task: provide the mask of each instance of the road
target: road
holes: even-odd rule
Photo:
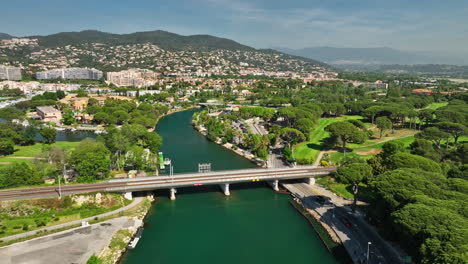
[[[369,247],[370,255],[369,264],[387,264],[404,263],[402,256],[387,242],[381,238],[374,228],[365,221],[362,215],[353,213],[349,207],[344,205],[349,201],[338,202],[339,198],[332,197],[328,197],[324,203],[320,202],[315,198],[318,196],[325,196],[320,192],[316,192],[311,185],[304,183],[296,183],[292,184],[282,184],[300,199],[307,208],[312,209],[319,213],[322,221],[334,229],[336,233],[343,243],[348,252],[355,263],[365,263],[366,259],[368,242],[372,242]]]
[[[114,233],[119,229],[130,228],[136,229],[141,224],[136,220],[132,220],[127,217],[120,217],[105,222],[84,227],[77,228],[22,242],[0,248],[0,264],[54,264],[85,263],[93,254],[98,255],[102,250],[108,246]]]
[[[172,177],[166,176],[159,176],[145,177],[130,179],[116,179],[98,183],[92,184],[62,185],[61,192],[64,195],[78,193],[82,193],[99,191],[116,192],[127,192],[186,187],[216,184],[225,184],[245,182],[256,180],[273,180],[292,179],[312,177],[316,175],[327,175],[336,171],[336,167],[318,168],[314,168],[311,166],[302,166],[304,167],[291,168],[253,169],[224,171],[205,173],[194,173],[176,174]],[[48,187],[26,188],[0,191],[0,200],[13,200],[57,196],[59,191],[57,186],[52,186]]]

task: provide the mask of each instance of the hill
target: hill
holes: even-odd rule
[[[65,32],[43,36],[28,36],[37,40],[38,45],[18,45],[13,48],[9,47],[0,48],[0,59],[13,64],[32,65],[30,70],[28,65],[25,70],[36,71],[40,69],[34,69],[38,64],[40,68],[81,67],[90,67],[106,71],[116,71],[131,68],[137,68],[154,69],[160,72],[183,71],[187,74],[205,74],[206,71],[214,75],[236,73],[248,74],[269,73],[277,71],[307,72],[324,71],[331,68],[323,63],[310,59],[287,54],[275,50],[265,49],[257,49],[244,45],[232,40],[209,35],[195,35],[185,36],[161,30],[123,34],[108,33],[95,30],[87,30],[79,32]],[[259,70],[250,69],[255,68]]]
[[[14,37],[8,34],[4,33],[0,33],[0,40],[7,39],[9,39],[14,38]]]
[[[399,64],[450,64],[461,65],[468,64],[468,60],[460,57],[448,56],[426,52],[415,52],[403,51],[391,48],[384,47],[370,48],[346,48],[324,47],[312,47],[310,48],[296,49],[278,48],[276,49],[289,54],[315,59],[344,68],[348,66],[356,67],[368,65]]]
[[[38,38],[40,46],[49,48],[69,45],[73,45],[85,43],[100,43],[116,45],[150,43],[154,44],[166,50],[176,51],[181,50],[208,51],[217,49],[232,50],[255,50],[252,48],[231,40],[208,35],[198,35],[184,36],[169,32],[160,30],[143,32],[139,32],[127,34],[117,34],[109,33],[93,30],[86,30],[79,32],[65,32],[44,36],[32,36],[32,38]]]

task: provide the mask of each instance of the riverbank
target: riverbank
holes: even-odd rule
[[[146,217],[147,217],[155,201],[153,194],[146,197],[141,203],[140,207],[136,208],[131,219],[135,221],[135,224],[129,228],[122,228],[118,230],[113,234],[106,247],[99,252],[101,253],[94,255],[101,261],[100,264],[113,264],[120,263],[122,258],[124,257],[127,252],[127,246],[132,239],[135,235],[138,230],[144,226]]]
[[[34,235],[15,239],[4,243],[5,244],[12,244],[0,248],[0,257],[4,263],[23,263],[22,260],[31,260],[31,254],[38,255],[33,258],[41,263],[58,264],[67,263],[85,263],[93,255],[99,256],[102,261],[101,263],[112,264],[117,263],[125,250],[126,243],[123,248],[117,246],[129,241],[133,235],[143,224],[143,220],[151,207],[152,196],[138,197],[129,205],[118,210],[84,219],[72,223],[64,224],[67,226],[52,226],[44,230],[36,230]],[[82,225],[81,221],[85,221],[89,224]],[[88,242],[93,240],[93,244]]]
[[[332,227],[331,227],[320,219],[320,214],[314,210],[310,209],[303,205],[299,198],[294,198],[290,203],[301,215],[305,217],[315,232],[329,252],[342,263],[353,263],[345,248],[342,242]]]
[[[383,239],[372,226],[367,223],[364,215],[357,210],[354,214],[348,205],[341,202],[341,198],[326,196],[322,193],[315,191],[314,186],[304,183],[284,183],[283,186],[291,192],[296,197],[300,200],[304,210],[307,210],[314,219],[323,223],[322,227],[326,228],[332,237],[334,232],[340,240],[348,255],[352,260],[353,263],[365,263],[367,258],[369,242],[373,245],[370,256],[371,263],[403,263],[405,254],[397,249],[391,244]],[[325,201],[321,202],[315,199],[318,196],[325,197]]]
[[[219,138],[217,141],[210,141],[221,146],[250,161],[260,167],[265,168],[267,167],[267,162],[257,157],[248,151],[247,151],[236,146],[230,143],[225,143],[223,144]],[[193,123],[192,121],[192,125],[194,129],[202,135],[209,140],[207,136],[207,129],[202,126],[198,126]]]

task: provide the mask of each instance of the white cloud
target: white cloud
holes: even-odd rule
[[[424,44],[424,49],[436,48],[440,46],[440,42],[447,43],[460,49],[468,50],[466,46],[449,42],[461,38],[446,31],[460,31],[463,27],[459,20],[460,16],[443,13],[434,15],[423,10],[409,10],[396,8],[381,10],[367,9],[351,12],[343,12],[319,7],[301,8],[270,9],[261,7],[252,3],[239,0],[203,0],[209,5],[213,5],[220,10],[219,17],[227,21],[234,36],[247,41],[247,44],[266,47],[279,46],[286,46],[292,48],[305,47],[319,45],[366,47],[375,46],[389,46],[399,48],[413,48],[418,45]],[[445,36],[443,40],[438,39],[437,34]],[[460,10],[459,13],[466,13],[468,10]]]

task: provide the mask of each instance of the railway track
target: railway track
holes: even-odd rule
[[[299,168],[275,170],[266,170],[262,169],[256,170],[234,171],[215,172],[204,174],[179,174],[172,177],[166,176],[157,176],[141,178],[129,179],[110,180],[105,182],[90,184],[66,185],[61,185],[61,194],[69,194],[102,191],[133,191],[175,187],[184,187],[191,186],[196,183],[203,184],[231,183],[248,181],[252,179],[261,179],[265,180],[274,179],[284,179],[304,176],[310,173],[312,175],[317,174],[328,173],[336,171],[336,167],[322,168],[309,168]],[[25,199],[39,197],[45,197],[58,195],[58,186],[28,188],[0,191],[0,200],[4,200]]]

